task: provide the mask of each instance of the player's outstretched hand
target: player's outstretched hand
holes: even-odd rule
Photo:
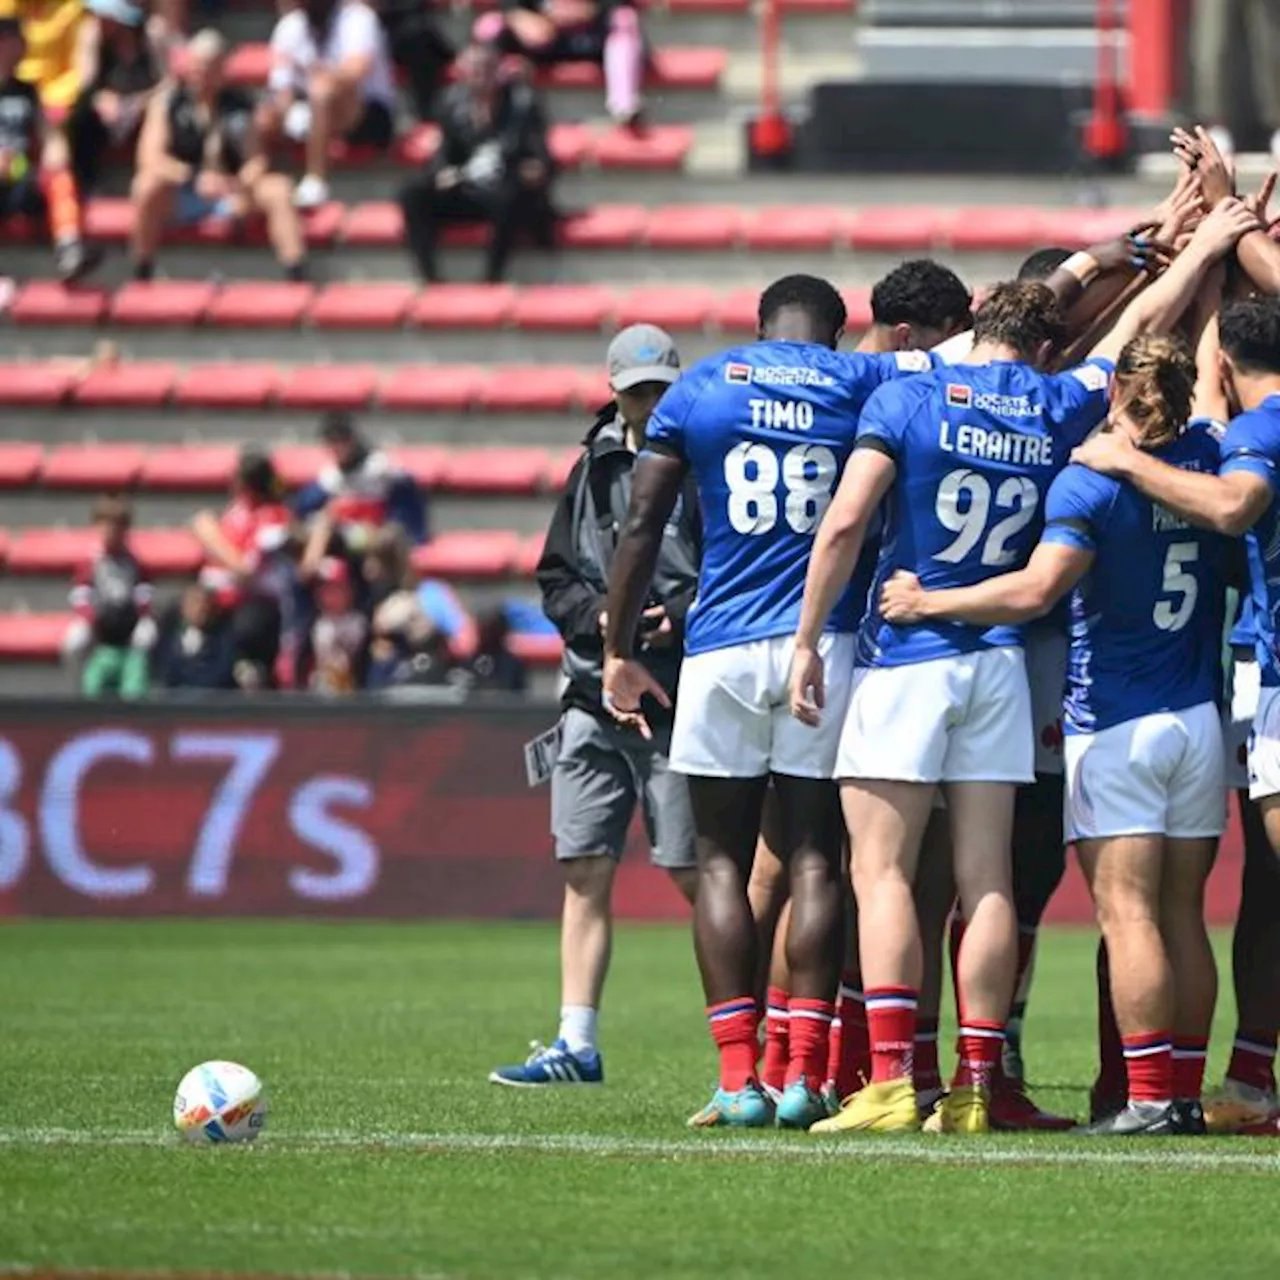
[[[1157,227],[1154,221],[1149,220],[1135,226],[1127,233],[1113,240],[1105,241],[1091,247],[1087,252],[1096,260],[1100,274],[1126,268],[1142,271],[1160,271],[1174,255],[1171,247],[1155,238]]]
[[[917,575],[899,569],[882,586],[879,604],[880,611],[885,620],[894,625],[907,625],[919,622],[923,619],[926,592],[921,586]]]
[[[1071,461],[1088,467],[1102,474],[1115,477],[1123,477],[1138,448],[1126,432],[1120,431],[1099,431],[1071,452]]]
[[[1243,236],[1260,227],[1257,216],[1246,202],[1231,196],[1213,208],[1197,229],[1191,243],[1193,248],[1200,247],[1211,256],[1220,257],[1229,251]]]
[[[1235,194],[1235,177],[1233,169],[1224,158],[1206,128],[1197,127],[1193,134],[1178,127],[1171,135],[1174,153],[1184,164],[1194,170],[1200,184],[1205,204],[1211,209],[1224,199]]]
[[[647,740],[652,740],[652,731],[641,709],[641,699],[648,693],[661,707],[670,708],[671,700],[666,691],[650,672],[638,661],[614,656],[604,659],[602,701],[605,708],[619,723],[635,729]]]
[[[823,658],[813,649],[796,646],[793,653],[789,682],[789,698],[791,715],[802,723],[811,727],[818,727],[821,717],[821,712],[825,705],[825,672]]]

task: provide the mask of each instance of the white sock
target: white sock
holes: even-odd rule
[[[598,1011],[590,1006],[566,1005],[561,1008],[559,1033],[558,1038],[565,1042],[570,1052],[576,1056],[595,1051],[597,1034]]]

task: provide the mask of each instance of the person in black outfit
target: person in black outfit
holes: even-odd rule
[[[492,283],[501,280],[517,235],[526,231],[541,247],[552,247],[556,218],[550,197],[552,166],[543,107],[531,86],[523,80],[499,80],[499,54],[492,45],[470,45],[459,61],[463,79],[444,94],[439,115],[442,137],[438,152],[423,174],[406,185],[400,193],[407,243],[423,278],[429,282],[441,280],[436,254],[440,223],[485,221],[491,224],[485,278]]]
[[[184,226],[212,217],[239,219],[256,212],[265,218],[267,235],[286,277],[297,281],[306,278],[305,243],[300,217],[293,205],[289,180],[283,175],[270,172],[256,137],[251,97],[223,83],[226,44],[216,31],[206,30],[195,35],[187,47],[187,65],[180,79],[151,98],[138,145],[137,167],[131,191],[135,215],[131,246],[135,278],[150,279],[164,227],[172,221]]]
[[[149,99],[162,77],[162,57],[147,31],[145,7],[128,0],[88,0],[86,17],[79,34],[80,54],[85,63],[81,90],[67,121],[66,130],[73,171],[81,199],[86,199],[97,189],[112,146],[132,143],[141,127]]]
[[[433,120],[437,95],[450,67],[457,55],[457,49],[437,20],[432,0],[377,0],[375,6],[387,37],[389,53],[396,67],[403,74],[414,112],[421,121]]]
[[[25,49],[20,24],[16,18],[0,18],[0,223],[11,217],[43,218],[45,207],[38,180],[38,168],[42,118],[39,96],[36,87],[17,78],[16,71]]]
[[[199,584],[191,584],[184,590],[179,605],[165,618],[154,659],[154,674],[157,683],[168,689],[232,690],[236,688],[234,673],[236,654],[235,642],[228,620],[219,607],[215,594]]]

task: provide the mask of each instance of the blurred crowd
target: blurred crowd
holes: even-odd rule
[[[151,278],[164,230],[209,219],[260,219],[284,274],[295,279],[306,275],[302,214],[330,200],[329,170],[337,146],[388,152],[407,113],[439,125],[440,143],[401,194],[407,248],[424,279],[439,279],[435,247],[442,224],[462,220],[490,225],[486,279],[500,278],[511,250],[521,236],[548,247],[554,239],[553,169],[546,112],[534,81],[537,66],[564,61],[593,61],[603,67],[607,109],[625,127],[643,127],[641,88],[647,53],[636,9],[615,0],[511,0],[478,18],[465,48],[456,49],[431,0],[278,0],[266,87],[256,95],[226,82],[227,41],[211,26],[188,37],[185,0],[0,0],[0,221],[20,215],[48,225],[58,277],[71,284],[95,270],[103,253],[85,234],[84,204],[100,187],[108,160],[133,161],[131,259],[137,278]],[[297,155],[302,172],[295,181],[276,166]]]
[[[78,618],[64,645],[86,696],[141,697],[155,689],[272,691],[294,689],[329,695],[429,686],[520,693],[527,687],[527,669],[508,647],[509,625],[504,607],[491,609],[472,622],[447,584],[418,578],[411,565],[412,548],[427,538],[426,501],[416,482],[384,453],[367,443],[350,417],[332,413],[321,422],[320,437],[332,458],[313,480],[287,496],[270,455],[250,448],[240,455],[225,508],[197,513],[190,527],[203,552],[203,567],[174,600],[155,605],[147,576],[131,547],[132,508],[124,498],[104,496],[93,509],[97,548],[76,575],[70,600]]]

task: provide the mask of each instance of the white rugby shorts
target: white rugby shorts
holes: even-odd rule
[[[1224,831],[1226,818],[1221,723],[1218,708],[1210,701],[1184,710],[1144,715],[1091,734],[1068,734],[1065,740],[1066,780],[1063,827],[1067,842],[1130,835],[1157,834],[1186,839],[1216,837]]]
[[[828,633],[821,638],[818,649],[825,665],[825,705],[818,728],[805,726],[790,715],[788,689],[793,643],[792,637],[776,637],[704,652],[684,658],[679,681],[669,766],[678,772],[693,776],[747,778],[773,773],[804,778],[831,779],[853,673],[854,636]]]
[[[1250,799],[1261,800],[1280,793],[1280,688],[1262,687],[1259,693],[1258,703],[1248,746],[1248,774]]]
[[[1032,719],[1034,730],[1035,771],[1037,775],[1061,775],[1064,771],[1062,721],[1069,643],[1065,632],[1055,627],[1033,625],[1028,628],[1025,639],[1025,659],[1032,706]]]
[[[978,781],[1025,783],[1035,781],[1031,703],[1022,648],[1010,646],[901,666],[857,669],[835,768],[837,777],[932,783]]]
[[[1260,696],[1260,670],[1256,661],[1235,659],[1230,666],[1229,693],[1223,713],[1225,785],[1229,790],[1247,790],[1250,785],[1248,762],[1249,745]]]

